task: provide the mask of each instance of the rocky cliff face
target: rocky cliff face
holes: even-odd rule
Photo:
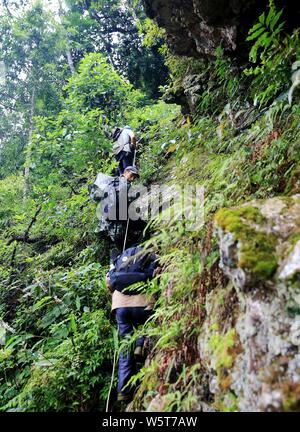
[[[208,294],[206,302],[207,317],[198,344],[200,357],[207,371],[210,391],[222,408],[245,411],[269,411],[298,410],[300,406],[300,282],[300,194],[289,198],[285,197],[259,201],[253,201],[239,207],[220,210],[216,216],[216,225],[221,255],[221,267],[230,280],[226,288],[217,288]]]
[[[196,57],[211,57],[218,46],[222,45],[226,52],[233,53],[242,46],[247,32],[260,11],[264,10],[269,1],[265,0],[261,1],[255,0],[187,0],[183,1],[179,0],[144,0],[146,12],[150,18],[154,19],[160,26],[166,29],[170,46],[175,54]],[[293,7],[286,1],[280,1],[278,6],[284,6],[289,16],[289,21],[292,27],[294,18],[299,17],[299,8],[294,5]],[[292,13],[288,12],[291,8]]]
[[[215,220],[215,235],[218,241],[221,256],[219,267],[215,267],[213,278],[218,282],[212,285],[205,296],[205,315],[197,341],[197,356],[201,369],[192,391],[195,400],[192,410],[205,412],[218,411],[266,412],[275,411],[300,411],[300,231],[300,194],[293,196],[251,201],[240,206],[218,210]],[[161,391],[154,396],[147,395],[147,411],[168,411],[168,402],[171,396]],[[150,374],[151,379],[145,383],[147,388],[153,380],[154,389],[157,377]],[[144,390],[143,386],[135,403],[138,407]],[[146,363],[147,368],[152,364],[149,358]],[[163,356],[158,363],[163,362]]]
[[[146,11],[149,16],[157,21],[158,25],[164,27],[167,31],[170,44],[175,54],[199,57],[204,56],[206,57],[213,56],[215,49],[221,44],[227,52],[234,52],[239,42],[239,34],[244,31],[251,20],[253,10],[255,10],[255,16],[257,16],[257,11],[260,7],[264,7],[267,3],[266,1],[260,2],[256,0],[249,1],[243,0],[238,1],[234,0],[227,1],[219,0],[187,0],[183,2],[179,0],[171,1],[145,0]]]

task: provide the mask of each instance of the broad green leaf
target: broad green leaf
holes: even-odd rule
[[[248,36],[246,40],[249,41],[253,40],[257,38],[259,36],[264,32],[265,32],[265,28],[261,27],[263,28],[260,28],[260,29],[253,33],[249,36]]]
[[[259,21],[261,24],[265,24],[265,11],[261,16],[260,14]]]
[[[76,319],[74,314],[70,314],[70,318],[69,316],[70,319],[71,327],[73,334],[77,334],[77,330]]]
[[[269,26],[270,23],[273,19],[276,13],[276,9],[275,11],[274,7],[271,7],[266,20],[266,26]]]
[[[77,310],[80,310],[81,304],[80,298],[78,295],[76,298],[76,303],[75,301],[76,305]]]
[[[282,22],[277,28],[274,32],[273,35],[275,36],[281,32],[285,25],[285,22]]]
[[[283,13],[283,10],[282,10],[278,12],[272,21],[270,25],[270,29],[273,31],[275,27]]]
[[[263,26],[262,25],[260,22],[256,24],[249,30],[249,34],[251,34]]]
[[[34,312],[38,310],[46,304],[52,303],[53,299],[51,296],[46,296],[40,300],[32,306],[32,312]]]

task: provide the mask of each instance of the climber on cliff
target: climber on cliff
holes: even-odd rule
[[[111,256],[111,262],[122,251],[126,232],[128,217],[128,207],[135,199],[134,195],[129,193],[132,184],[139,176],[139,172],[135,166],[128,166],[120,177],[114,177],[109,183],[107,189],[107,193],[103,198],[102,213],[99,228],[99,232],[105,232],[107,235],[110,242]],[[127,230],[128,239],[127,244],[133,244],[140,240],[139,235],[145,227],[144,225],[140,227],[141,221],[131,223],[130,230]]]
[[[155,277],[161,270],[158,265],[157,256],[153,253],[146,251],[142,246],[138,246],[127,249],[120,255],[116,259],[113,265],[106,276],[106,283],[108,288],[112,295],[112,311],[115,311],[119,334],[121,338],[132,335],[135,329],[142,325],[151,317],[155,299],[143,292],[141,287],[136,288],[136,284],[141,285]],[[136,365],[144,360],[143,349],[144,341],[144,337],[142,336],[137,339],[134,352],[129,349],[122,351],[119,358],[118,383],[117,389],[118,395],[118,402],[129,403],[132,399],[132,389],[125,387],[131,377],[136,371]]]
[[[134,157],[135,151],[137,147],[137,142],[136,137],[133,131],[130,126],[126,126],[122,129],[117,127],[113,131],[112,135],[112,139],[115,143],[113,147],[113,152],[116,158],[119,163],[118,171],[119,175],[123,174],[126,168],[126,167],[134,165]]]

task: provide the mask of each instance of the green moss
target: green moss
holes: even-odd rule
[[[219,328],[217,323],[212,324],[209,328],[209,331],[218,331]]]
[[[251,206],[230,209],[222,209],[218,211],[215,217],[215,221],[224,231],[233,233],[234,239],[240,243],[240,250],[238,266],[249,271],[255,275],[260,279],[266,279],[272,277],[277,267],[277,260],[275,255],[276,239],[274,235],[258,232],[250,225],[257,224],[262,225],[265,220],[258,208]]]
[[[212,357],[215,361],[215,365],[219,383],[222,389],[228,389],[231,384],[231,377],[229,371],[232,367],[234,363],[235,359],[237,355],[240,351],[238,338],[236,332],[235,328],[231,328],[226,334],[221,334],[217,332],[212,335],[209,341],[209,347],[212,353]]]
[[[300,383],[286,382],[282,384],[283,402],[283,410],[287,412],[292,412],[290,411],[299,412],[300,410]]]
[[[223,293],[222,293],[219,298],[218,301],[219,305],[222,306],[225,304],[225,299]]]
[[[238,410],[238,401],[237,397],[234,393],[230,392],[227,392],[218,399],[216,400],[214,405],[218,411],[223,412],[237,412]]]
[[[295,300],[291,300],[286,303],[285,308],[289,317],[294,318],[299,315],[300,315],[300,308],[299,304],[294,301]]]
[[[224,208],[219,210],[215,216],[215,220],[220,227],[225,231],[237,233],[243,230],[245,224],[242,219],[244,219],[250,222],[260,224],[264,222],[264,219],[260,212],[258,208],[251,206],[246,206],[230,209]]]
[[[213,334],[209,341],[209,345],[213,353],[217,360],[216,366],[219,368],[224,367],[229,368],[233,365],[233,360],[232,356],[229,351],[230,349],[234,347],[236,339],[236,333],[235,329],[231,329],[224,335],[217,333]]]
[[[259,233],[254,230],[246,230],[240,235],[238,240],[241,242],[241,248],[240,252],[239,266],[248,270],[263,279],[271,278],[277,267],[277,260],[274,251],[275,251],[276,243],[275,236],[263,233]]]

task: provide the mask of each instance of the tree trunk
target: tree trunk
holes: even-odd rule
[[[30,115],[29,122],[29,129],[28,138],[27,151],[25,165],[24,177],[25,181],[24,197],[24,201],[27,198],[29,190],[29,184],[30,166],[32,150],[32,146],[33,124],[33,119],[35,111],[35,106],[36,92],[35,87],[33,87],[31,95]]]
[[[69,40],[66,36],[67,47],[67,51],[66,52],[68,64],[70,68],[72,74],[74,74],[76,71],[73,60],[70,48],[69,46],[70,46]],[[64,11],[61,0],[58,0],[59,8],[59,14],[60,20],[64,15]],[[62,20],[61,19],[61,24],[62,24]]]
[[[67,57],[69,66],[72,74],[74,74],[76,72],[74,64],[71,53],[70,49],[68,49],[67,52]]]

